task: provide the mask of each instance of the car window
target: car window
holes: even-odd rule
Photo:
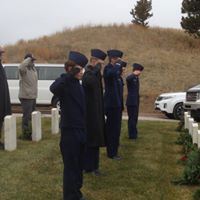
[[[41,80],[54,80],[59,77],[62,73],[65,73],[64,67],[46,67],[40,66],[42,67],[36,67],[36,68],[38,72],[38,79]]]
[[[5,66],[4,68],[6,73],[7,79],[11,79],[14,80],[19,79],[18,68],[15,66]]]

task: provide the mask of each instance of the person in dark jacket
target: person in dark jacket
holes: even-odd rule
[[[121,125],[122,119],[122,115],[124,108],[124,99],[123,95],[124,91],[124,82],[123,77],[125,70],[125,69],[127,65],[128,64],[124,61],[120,60],[119,64],[121,65],[121,69],[120,74],[118,78],[118,83],[119,91],[121,102],[121,111],[120,115],[121,119],[120,124],[120,133],[121,131]],[[120,139],[120,136],[119,137]]]
[[[72,51],[69,54],[68,62],[74,62],[74,65],[70,71],[66,74],[62,74],[59,78],[54,81],[50,87],[50,91],[59,98],[60,102],[61,114],[61,119],[60,123],[61,133],[60,148],[63,160],[64,165],[63,182],[63,200],[78,200],[84,199],[81,190],[82,185],[83,181],[83,158],[86,140],[86,132],[85,130],[86,126],[85,122],[86,114],[85,98],[84,91],[80,82],[83,75],[83,68],[87,64],[88,60],[84,55],[78,52]]]
[[[128,115],[128,133],[129,139],[136,140],[138,135],[137,127],[139,108],[139,77],[144,68],[143,66],[137,63],[134,63],[133,66],[133,73],[126,78],[127,86],[128,93],[126,103]]]
[[[87,137],[87,142],[85,155],[84,162],[84,168],[85,172],[92,172],[96,175],[100,175],[99,166],[99,147],[105,146],[105,130],[104,132],[105,124],[104,114],[103,99],[103,95],[102,78],[101,71],[102,65],[107,55],[102,50],[98,49],[92,49],[91,52],[90,65],[88,65],[85,72],[83,76],[82,84],[85,92],[86,100],[86,107],[87,113],[86,117]]]
[[[0,139],[1,141],[1,133],[4,120],[4,117],[7,115],[11,115],[11,107],[9,91],[8,86],[6,74],[2,65],[2,56],[4,52],[3,48],[1,46],[0,48],[0,96],[1,100],[0,101]],[[2,142],[0,141],[0,148],[2,149],[4,146]]]
[[[103,74],[105,86],[104,100],[105,114],[107,118],[106,119],[106,140],[107,154],[108,158],[118,160],[122,158],[118,155],[119,140],[121,123],[121,114],[122,106],[120,94],[119,90],[118,79],[121,73],[121,66],[119,63],[123,55],[123,51],[113,49],[113,50],[106,51],[109,58],[109,63],[105,66]]]

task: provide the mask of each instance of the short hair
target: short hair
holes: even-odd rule
[[[91,56],[90,58],[90,62],[94,60],[97,61],[98,59],[98,58]]]
[[[77,65],[76,64],[74,61],[69,60],[64,63],[64,67],[67,73],[68,70],[69,72],[69,67],[73,67]]]

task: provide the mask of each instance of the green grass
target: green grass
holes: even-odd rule
[[[84,185],[82,191],[89,200],[180,200],[188,200],[192,199],[192,194],[198,187],[176,186],[171,184],[171,180],[176,177],[181,175],[184,167],[177,162],[181,155],[181,147],[174,143],[178,135],[175,131],[177,123],[139,121],[139,138],[135,144],[127,139],[127,122],[123,122],[121,139],[120,154],[124,158],[120,161],[114,161],[106,158],[105,148],[101,149],[101,161],[100,168],[104,175],[100,177],[95,177],[92,175],[84,175]],[[62,199],[62,172],[63,166],[59,149],[59,135],[55,136],[50,134],[50,119],[45,118],[43,121],[43,140],[38,143],[27,141],[18,140],[18,147],[16,151],[10,152],[0,151],[0,200],[58,200]],[[19,125],[20,121],[18,119],[18,135],[20,132]]]

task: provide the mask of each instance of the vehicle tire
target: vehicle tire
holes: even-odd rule
[[[170,119],[174,119],[174,115],[171,113],[165,113],[165,116],[169,118]]]
[[[60,102],[58,98],[57,97],[53,97],[52,100],[52,105],[53,107],[58,109],[60,113]]]
[[[183,114],[183,103],[177,103],[174,107],[173,113],[174,117],[174,119],[180,120]]]

